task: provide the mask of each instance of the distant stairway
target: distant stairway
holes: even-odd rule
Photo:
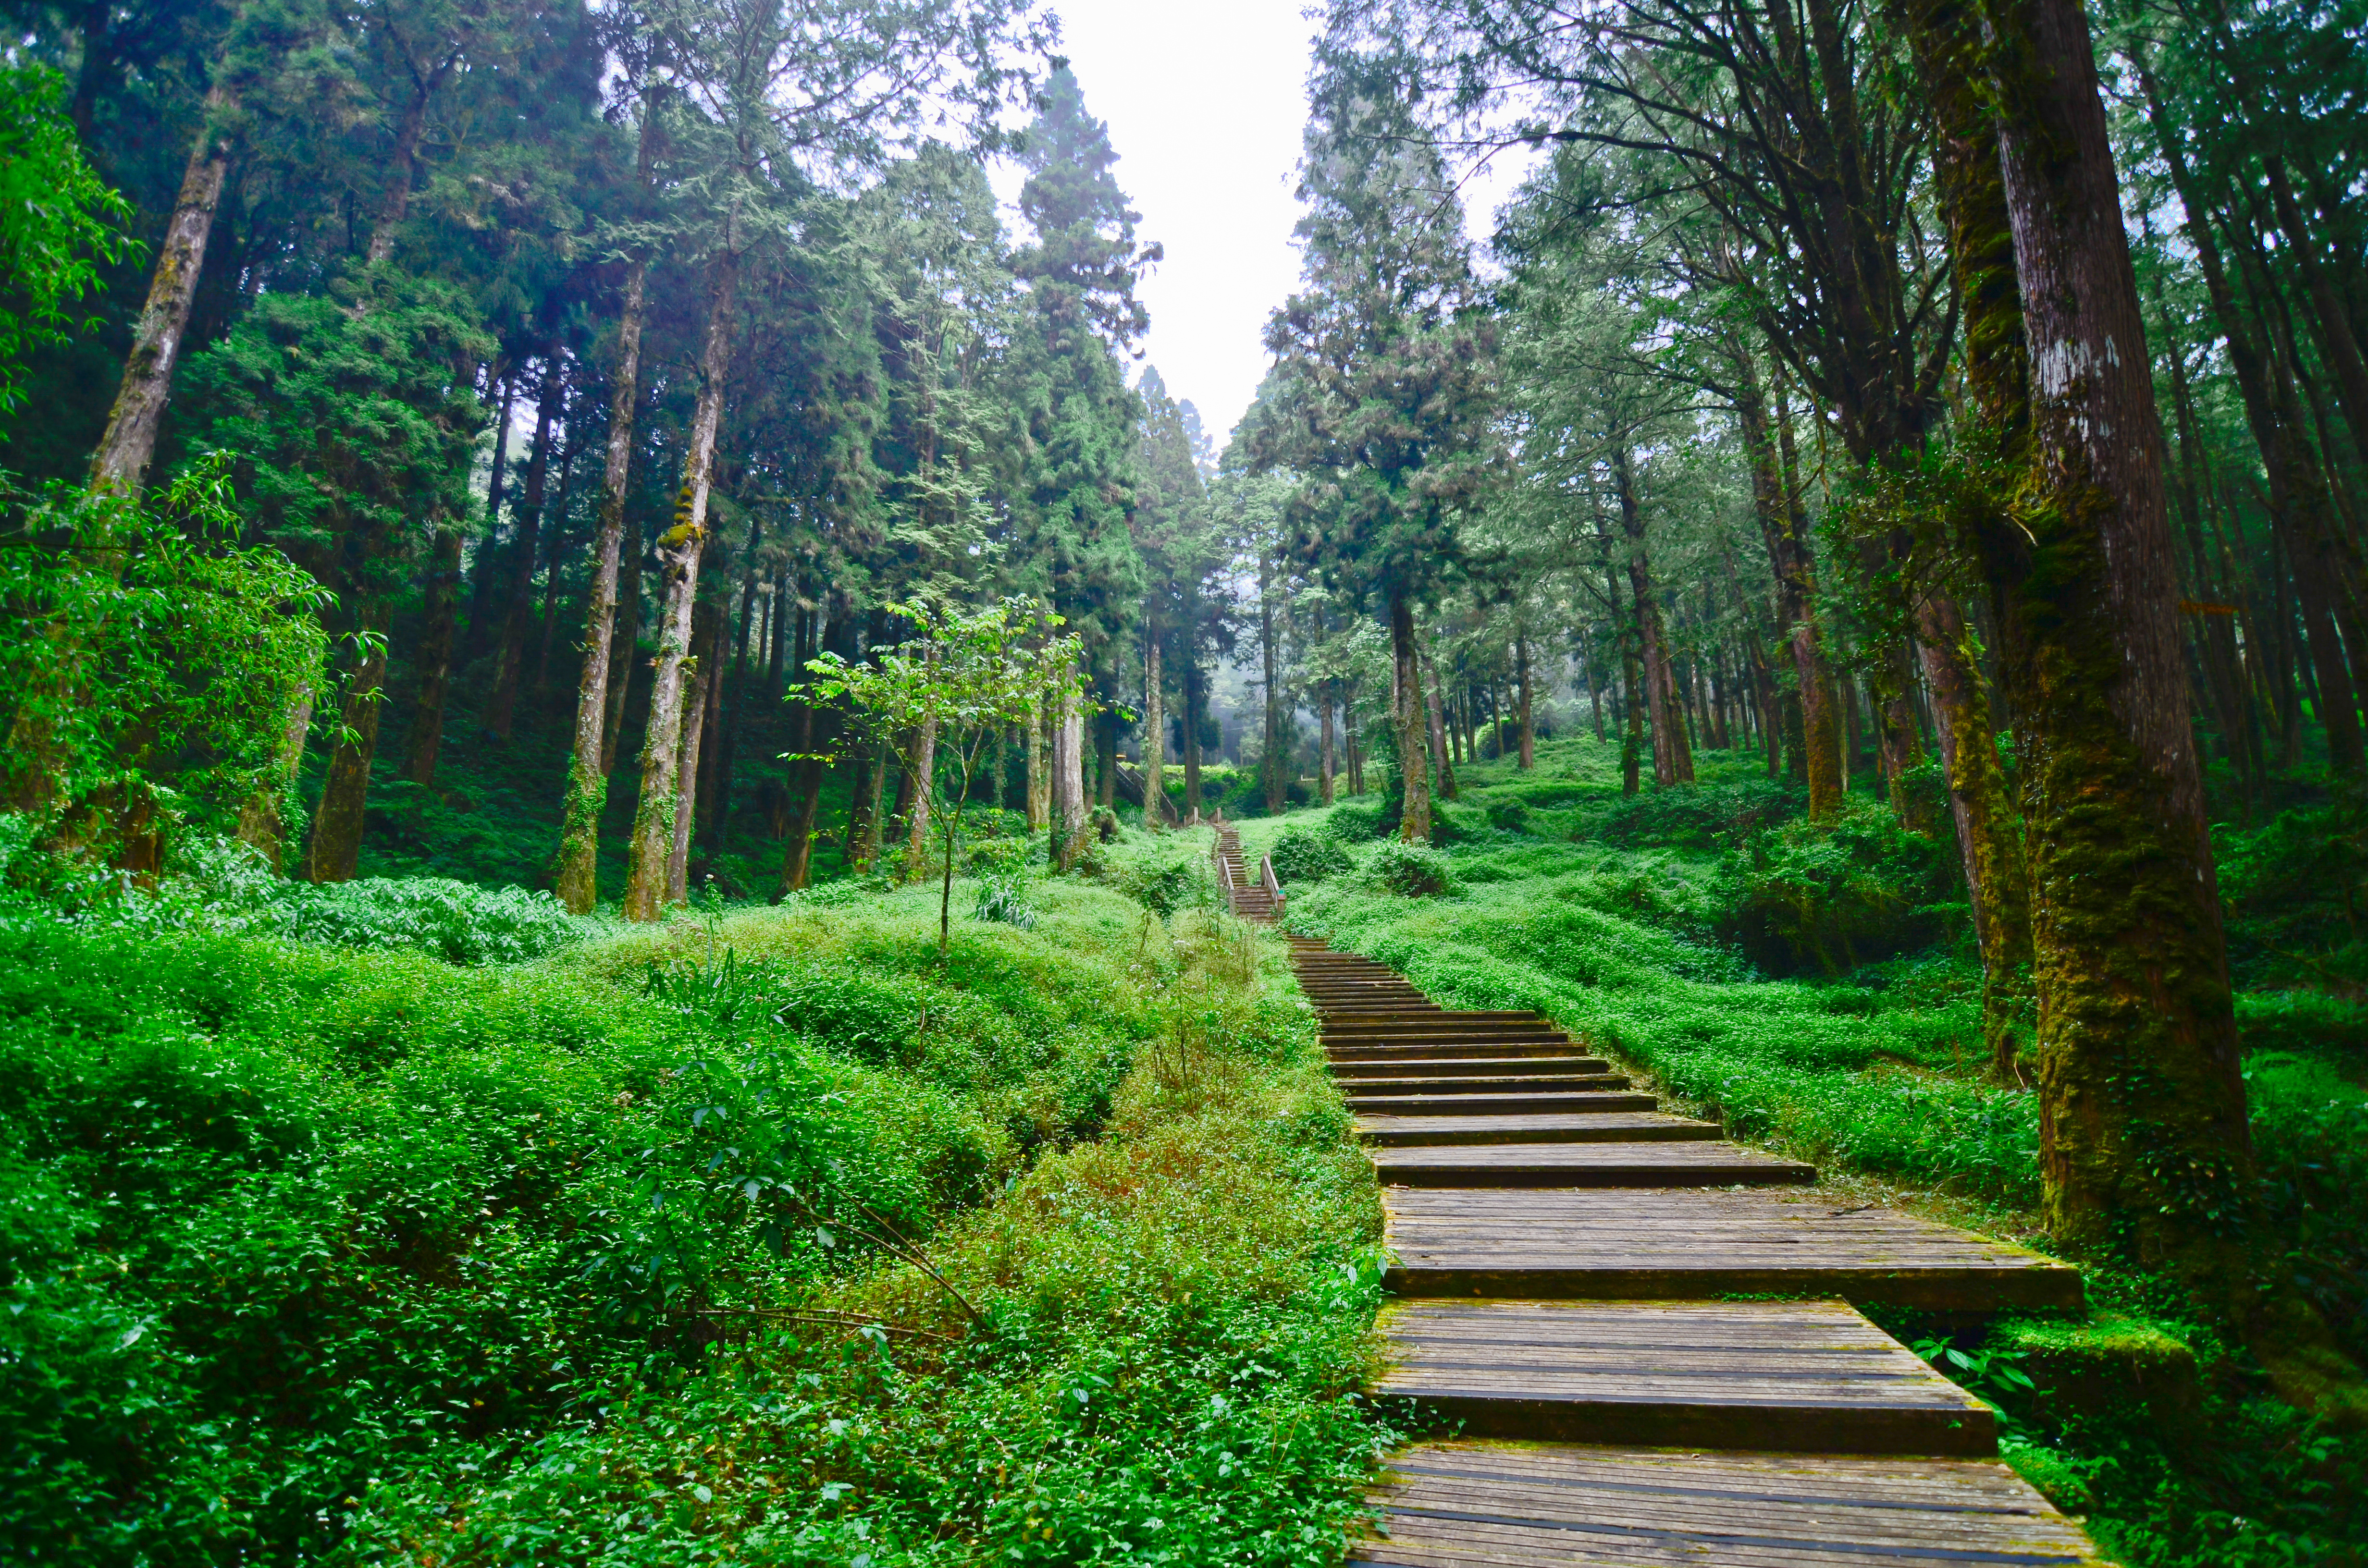
[[[1726,1142],[1714,1124],[1673,1115],[1535,1012],[1448,1012],[1383,965],[1291,937],[1293,964],[1384,1190],[1392,1305],[1383,1318],[1392,1362],[1375,1390],[1418,1426],[1461,1434],[1400,1453],[1379,1494],[1381,1532],[1352,1546],[1349,1562],[1372,1568],[1576,1568],[1582,1564],[1922,1565],[2096,1563],[2081,1531],[1997,1460],[1994,1415],[1854,1310],[1850,1299],[1959,1312],[2080,1304],[2078,1275],[2053,1261],[1949,1227],[1818,1195],[1814,1167]]]
[[[1213,856],[1229,911],[1239,917],[1261,923],[1270,923],[1281,911],[1282,900],[1269,863],[1262,858],[1259,872],[1254,877],[1246,873],[1238,832],[1233,824],[1219,821],[1216,825],[1216,838]]]

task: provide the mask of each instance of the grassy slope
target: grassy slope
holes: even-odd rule
[[[1976,968],[1947,933],[1945,906],[1895,900],[1895,930],[1939,929],[1942,941],[1826,976],[1804,942],[1800,976],[1765,979],[1739,945],[1767,935],[1748,915],[1770,859],[1825,853],[1769,809],[1750,760],[1706,756],[1699,803],[1619,801],[1616,750],[1582,737],[1549,744],[1531,775],[1496,761],[1461,769],[1463,799],[1447,812],[1458,838],[1440,855],[1455,886],[1442,898],[1395,897],[1376,879],[1389,847],[1351,841],[1354,870],[1290,889],[1290,926],[1395,965],[1449,1006],[1538,1008],[1741,1134],[1816,1160],[1836,1176],[1879,1178],[1891,1196],[2012,1235],[2036,1229],[2036,1110],[2030,1093],[1984,1081]],[[2017,1462],[2093,1523],[2111,1551],[2146,1564],[2354,1561],[2368,1523],[2359,1494],[2368,1445],[2332,1437],[2270,1399],[2242,1351],[2227,1351],[2160,1280],[2102,1266],[2091,1272],[2092,1300],[2194,1346],[2205,1363],[2206,1404],[2195,1421],[2168,1425],[2132,1399],[2089,1408],[2055,1387],[2026,1392],[2007,1370],[2049,1331],[2025,1324],[1960,1337],[1954,1371],[2014,1419]],[[2243,997],[2256,1139],[2265,1165],[2272,1232],[2260,1238],[2263,1260],[2290,1250],[2327,1314],[2355,1340],[2368,1208],[2359,1194],[2367,1118],[2356,1007],[2325,996],[2271,993]],[[1243,824],[1252,857],[1291,835],[1326,829],[1325,812]],[[1846,903],[1857,883],[1882,880],[1880,844],[1823,884]],[[1902,1317],[1892,1326],[1912,1337],[1938,1332]]]
[[[6,1166],[0,1410],[9,1459],[0,1527],[28,1562],[1089,1562],[1129,1545],[1129,1562],[1315,1562],[1329,1558],[1383,1433],[1353,1395],[1370,1360],[1377,1204],[1270,938],[1244,942],[1192,910],[1160,923],[1108,886],[1040,885],[1034,930],[958,920],[950,969],[936,965],[934,903],[917,891],[593,937],[535,961],[468,970],[420,953],[309,945],[105,910],[75,926],[22,907],[0,924],[0,1165]],[[877,1242],[883,1232],[916,1239],[982,1322]],[[1112,860],[1175,853],[1121,844]]]

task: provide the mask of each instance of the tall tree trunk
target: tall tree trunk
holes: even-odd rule
[[[507,742],[512,734],[518,696],[523,675],[526,645],[533,625],[533,583],[547,484],[553,424],[563,414],[565,384],[562,361],[555,351],[545,359],[535,431],[523,497],[517,512],[507,595],[507,607],[495,683],[483,722],[484,729],[496,739]]]
[[[2323,692],[2332,687],[2346,700],[2321,703],[2319,716],[2328,732],[2331,759],[2339,771],[2357,775],[2368,766],[2351,680],[2331,627],[2335,606],[2354,597],[2360,582],[2336,541],[2324,476],[2300,428],[2291,380],[2265,332],[2244,317],[2211,222],[2211,207],[2192,172],[2150,74],[2141,62],[2139,79],[2163,154],[2186,214],[2185,227],[2205,280],[2269,484],[2269,511],[2294,562],[2294,581],[2309,630],[2309,653]]]
[[[1350,793],[1360,798],[1365,792],[1362,752],[1358,741],[1354,707],[1354,684],[1343,681],[1339,695],[1344,743]]]
[[[1161,648],[1156,626],[1146,621],[1144,633],[1144,699],[1142,748],[1144,786],[1144,823],[1147,829],[1159,832],[1170,824],[1170,815],[1165,792],[1166,732]],[[1001,778],[998,771],[996,805],[1001,806]]]
[[[719,249],[712,265],[709,308],[702,349],[700,389],[686,451],[684,475],[672,527],[659,540],[658,554],[665,596],[659,621],[659,654],[641,766],[641,785],[632,838],[623,914],[628,920],[653,921],[662,917],[681,756],[682,709],[692,608],[705,540],[714,450],[730,356],[733,296],[738,259],[726,244]]]
[[[1186,822],[1200,822],[1201,771],[1201,730],[1205,696],[1205,677],[1195,654],[1189,653],[1182,680],[1184,705],[1181,726]]]
[[[332,754],[322,799],[314,818],[304,878],[315,883],[351,881],[358,873],[359,851],[382,703],[386,662],[385,606],[370,602],[363,607],[359,623],[373,633],[361,662],[354,670],[340,712],[344,733]]]
[[[517,379],[514,371],[502,369],[496,365],[500,388],[489,479],[484,534],[474,555],[471,575],[469,617],[461,664],[464,668],[493,647],[495,591],[504,556],[499,539],[508,468],[508,446]]]
[[[1457,799],[1452,758],[1450,752],[1442,705],[1443,699],[1435,664],[1426,652],[1418,661],[1418,676],[1427,669],[1429,679],[1420,681],[1428,729],[1429,747],[1436,761],[1437,793],[1441,800],[1452,801]]]
[[[1645,525],[1634,492],[1628,451],[1620,447],[1613,451],[1611,472],[1627,547],[1626,561],[1651,724],[1651,741],[1656,783],[1666,787],[1695,780],[1681,695],[1678,690],[1647,555]]]
[[[752,519],[732,661],[716,695],[717,717],[721,720],[716,735],[712,773],[702,780],[701,818],[708,831],[710,852],[721,852],[723,843],[748,681],[748,654],[758,583],[757,557],[762,536],[761,521]]]
[[[1334,681],[1318,681],[1313,690],[1319,706],[1320,744],[1319,780],[1321,804],[1329,808],[1335,801],[1335,767]]]
[[[928,836],[933,801],[938,728],[936,716],[930,713],[918,727],[907,767],[913,782],[913,793],[905,813],[905,878],[915,880],[926,872],[929,850]]]
[[[1050,750],[1053,718],[1052,710],[1040,700],[1032,708],[1027,726],[1027,747],[1025,760],[1026,814],[1029,832],[1048,831],[1053,824]]]
[[[666,901],[677,906],[688,902],[689,853],[695,824],[695,805],[702,756],[702,743],[709,733],[712,694],[720,676],[722,613],[712,603],[700,602],[694,605],[691,651],[686,676],[689,689],[682,721],[680,760],[666,868]]]
[[[2086,16],[2076,0],[2004,0],[1983,8],[2002,184],[2031,358],[2029,468],[2011,528],[1992,529],[1985,562],[1998,602],[2005,675],[2023,747],[2023,796],[2028,807],[2044,1212],[2054,1232],[2066,1239],[2123,1245],[2227,1300],[2243,1287],[2237,1220],[2250,1204],[2251,1162],[2217,888],[2176,630],[2176,570],[2164,507],[2158,417]],[[1996,425],[2014,423],[2010,411],[1984,408]]]
[[[131,493],[142,484],[166,408],[211,233],[227,176],[231,142],[222,126],[236,107],[231,91],[218,80],[204,97],[201,122],[158,254],[151,282],[108,422],[92,460],[89,480],[91,489]]]
[[[1271,579],[1273,565],[1271,552],[1260,553],[1258,582],[1259,593],[1260,641],[1264,681],[1263,708],[1264,726],[1261,762],[1266,809],[1269,815],[1282,815],[1286,802],[1288,760],[1284,754],[1283,725]]]
[[[299,691],[288,710],[270,774],[242,804],[235,832],[237,840],[259,851],[275,874],[281,869],[285,846],[284,805],[294,788],[308,737],[315,701],[315,687],[308,681]]]
[[[839,729],[837,709],[823,712],[813,703],[800,702],[793,736],[800,759],[792,769],[794,819],[785,847],[780,890],[784,894],[803,889],[810,883],[813,847],[818,835],[821,794],[826,766],[814,755],[836,740]],[[830,631],[816,635],[816,643],[845,642],[839,656],[853,662],[853,627],[843,597],[835,597]],[[863,781],[859,775],[852,799],[860,799]],[[852,834],[854,808],[850,807],[850,830]]]
[[[637,258],[628,268],[620,324],[600,506],[586,608],[585,641],[555,878],[557,895],[573,913],[587,914],[596,904],[599,820],[606,807],[609,764],[615,746],[609,716],[612,708],[620,715],[624,681],[619,680],[613,703],[610,696],[612,650],[620,618],[632,616],[633,609],[621,609],[619,589],[634,421],[639,401],[639,364],[645,304],[646,264]],[[623,629],[629,656],[635,629],[629,619]],[[637,599],[638,549],[634,574]]]
[[[416,661],[418,676],[418,694],[407,736],[405,778],[424,787],[433,787],[440,750],[457,621],[463,541],[459,528],[446,525],[436,531],[431,560],[425,582],[424,629]]]
[[[2368,459],[2368,364],[2352,332],[2348,312],[2292,191],[2282,158],[2271,152],[2262,161],[2280,224],[2304,278],[2323,358],[2335,374],[2339,398],[2358,452]]]
[[[1533,719],[1532,692],[1533,686],[1529,642],[1524,632],[1517,631],[1515,644],[1516,655],[1516,672],[1519,683],[1518,714],[1519,725],[1519,768],[1525,771],[1535,767],[1535,732]]]
[[[1429,756],[1422,684],[1412,599],[1402,592],[1391,595],[1389,602],[1393,663],[1392,715],[1404,802],[1399,829],[1400,841],[1428,846],[1431,835]]]
[[[1083,720],[1076,695],[1064,681],[1062,697],[1050,713],[1050,815],[1056,865],[1064,872],[1072,868],[1080,849],[1087,817],[1081,759],[1084,748]]]
[[[614,772],[619,761],[625,710],[638,653],[639,619],[642,608],[640,585],[644,548],[638,527],[628,531],[619,565],[616,616],[609,640],[610,683],[601,735],[600,766],[604,777]]]

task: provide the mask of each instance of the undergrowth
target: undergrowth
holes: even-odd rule
[[[1,1431],[7,1435],[0,1521],[17,1562],[1078,1562],[1123,1540],[1138,1562],[1329,1562],[1386,1433],[1360,1402],[1378,1280],[1374,1192],[1272,944],[1189,904],[1166,920],[1112,890],[1060,880],[1029,887],[1037,925],[960,921],[948,964],[936,960],[934,892],[841,892],[623,933],[582,921],[530,960],[513,903],[402,883],[408,900],[358,886],[343,926],[295,926],[272,900],[183,879],[154,896],[85,886],[69,911],[28,875],[0,913]]]

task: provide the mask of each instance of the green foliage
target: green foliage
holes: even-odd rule
[[[1361,865],[1361,881],[1379,891],[1406,899],[1430,899],[1461,892],[1461,885],[1448,858],[1429,847],[1391,841],[1378,846]]]
[[[327,643],[315,617],[328,600],[312,576],[275,550],[239,545],[240,523],[222,466],[209,461],[188,468],[167,486],[144,496],[54,487],[38,499],[16,498],[0,557],[0,600],[11,607],[0,628],[0,731],[17,739],[0,756],[0,779],[8,796],[68,810],[111,790],[120,808],[143,800],[160,816],[227,831],[252,799],[276,797],[290,780],[285,734],[290,710],[321,681]]]
[[[8,1456],[0,1525],[28,1561],[194,1562],[433,1550],[446,1562],[670,1561],[728,1542],[915,1561],[1068,1561],[1087,1542],[1129,1538],[1153,1562],[1326,1562],[1386,1435],[1355,1400],[1378,1289],[1371,1183],[1275,959],[1245,989],[1213,933],[1142,947],[1131,903],[1062,883],[1038,933],[969,927],[944,965],[917,892],[827,913],[805,905],[583,942],[532,963],[465,969],[427,955],[404,920],[358,923],[377,951],[263,938],[233,896],[72,924],[21,907],[0,928],[0,1150],[11,1197],[0,1209],[0,1426]],[[1169,1027],[1168,986],[1197,999],[1191,1081],[1170,1087],[1129,1070],[1136,1044]],[[917,1247],[986,1317],[975,1327],[909,1260]],[[1117,1115],[1113,1142],[1077,1144]]]
[[[1771,971],[1810,967],[1830,976],[1871,960],[1929,945],[1948,931],[1950,923],[1941,903],[1953,892],[1954,846],[1903,828],[1886,805],[1853,798],[1829,822],[1796,822],[1749,835],[1729,861],[1738,892],[1730,923],[1748,951]]]
[[[1032,929],[1039,916],[1027,900],[1027,884],[1021,877],[1007,876],[984,878],[980,882],[973,913],[975,919],[1009,925],[1023,930]]]
[[[58,71],[12,61],[0,63],[0,414],[7,414],[25,399],[19,369],[28,348],[63,341],[77,328],[66,308],[98,287],[101,265],[122,261],[133,247],[122,232],[132,212],[130,204],[94,173],[63,106],[67,85]]]
[[[1269,852],[1278,878],[1287,884],[1319,881],[1349,871],[1355,863],[1338,837],[1295,824],[1286,826]]]

